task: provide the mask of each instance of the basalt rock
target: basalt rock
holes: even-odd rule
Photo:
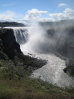
[[[3,47],[4,49],[3,44],[3,43],[1,39],[0,40],[0,59],[6,60],[6,57],[3,51]]]
[[[16,42],[15,37],[13,31],[13,29],[0,29],[0,38],[3,43],[4,49],[3,50],[5,54],[7,54],[10,59],[13,59],[15,55],[14,50],[15,52],[15,48],[19,53],[22,53],[20,49],[20,45]]]
[[[67,60],[66,63],[66,69],[65,67],[63,71],[69,75],[73,77],[74,77],[74,61],[70,60]]]

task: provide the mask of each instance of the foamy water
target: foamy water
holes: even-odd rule
[[[66,87],[73,86],[74,88],[74,82],[73,78],[69,76],[65,73],[64,74],[63,70],[66,66],[65,65],[65,61],[61,59],[53,54],[42,54],[35,52],[34,53],[32,49],[32,51],[27,48],[27,50],[25,45],[24,44],[23,46],[22,44],[21,49],[24,53],[24,54],[28,55],[28,53],[34,54],[33,55],[34,57],[38,57],[42,59],[48,60],[47,64],[41,68],[34,71],[31,76],[33,78],[39,78],[45,81],[47,81],[53,84],[54,85],[56,85],[60,87]]]

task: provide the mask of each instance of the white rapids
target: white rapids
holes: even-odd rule
[[[37,57],[43,59],[48,60],[47,64],[41,68],[34,71],[31,76],[33,78],[39,78],[43,80],[44,81],[50,82],[51,83],[60,87],[67,87],[71,86],[74,87],[74,82],[73,78],[69,76],[65,73],[64,74],[63,70],[66,66],[65,65],[65,61],[61,59],[53,54],[42,54],[34,52],[28,49],[24,49],[27,47],[24,45],[23,45],[22,44],[21,49],[24,53],[24,54],[28,55],[26,54],[30,53],[34,56],[32,57]]]

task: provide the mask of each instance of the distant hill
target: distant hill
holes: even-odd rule
[[[22,27],[27,25],[21,24],[23,23],[13,22],[0,22],[0,27]]]
[[[63,20],[55,22],[39,22],[39,23],[42,27],[46,29],[51,28],[58,28],[62,27],[63,28],[71,26],[74,26],[74,18],[73,20],[71,19],[67,20]]]

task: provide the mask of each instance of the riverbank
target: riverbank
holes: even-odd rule
[[[41,80],[36,78],[37,79],[29,78],[29,74],[31,74],[31,66],[27,67],[29,66],[25,65],[27,66],[24,70],[24,66],[23,68],[22,63],[18,62],[17,61],[17,65],[15,66],[12,60],[7,61],[1,60],[0,61],[0,99],[39,99],[37,98],[42,99],[60,99],[58,98],[65,99],[73,99],[74,97],[74,88],[68,87],[70,88],[60,88],[55,85],[53,85],[47,82],[45,82]],[[23,75],[24,73],[24,77]]]

